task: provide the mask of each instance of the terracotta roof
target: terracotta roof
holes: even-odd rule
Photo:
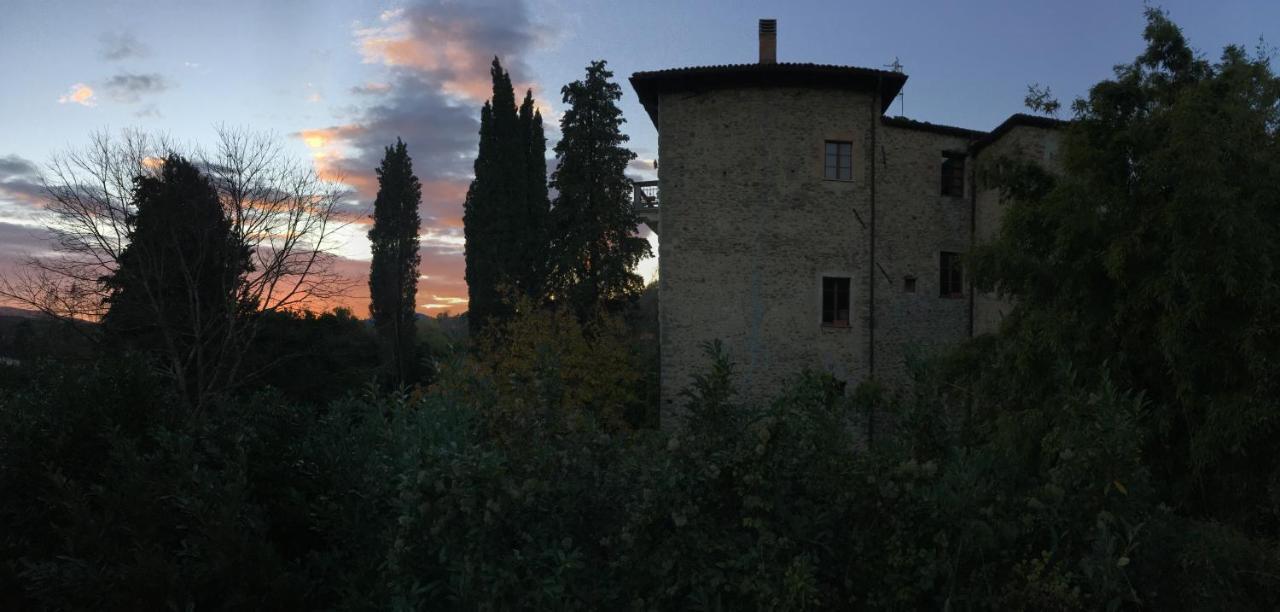
[[[881,113],[888,108],[906,81],[907,75],[902,73],[857,67],[806,63],[784,63],[764,64],[744,64],[689,67],[636,73],[629,79],[640,100],[656,126],[657,120],[656,112],[658,96],[663,93],[678,91],[698,92],[708,90],[741,87],[783,87],[790,86],[871,91],[879,90],[882,102]]]
[[[937,124],[915,120],[900,116],[893,117],[881,117],[882,125],[908,129],[938,133],[976,140],[986,136],[987,132],[952,126]]]
[[[1071,122],[1052,118],[1019,113],[1011,116],[985,136],[973,143],[970,147],[971,154],[976,154],[982,149],[996,141],[1013,128],[1019,126],[1037,127],[1047,129],[1057,129],[1067,126]]]

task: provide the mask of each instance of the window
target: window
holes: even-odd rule
[[[850,278],[824,277],[823,282],[822,305],[822,324],[835,327],[849,327],[849,298]]]
[[[960,153],[943,153],[943,159],[941,169],[941,196],[964,197],[964,178],[965,156]]]
[[[963,297],[963,283],[960,254],[952,252],[941,252],[940,257],[940,296],[948,298]]]
[[[831,180],[852,180],[852,143],[845,141],[825,141],[825,155],[824,178]]]
[[[916,293],[916,276],[909,275],[904,277],[903,282],[903,286],[904,292],[909,293]]]

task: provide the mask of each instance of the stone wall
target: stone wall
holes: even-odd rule
[[[702,343],[721,339],[738,370],[739,390],[752,401],[772,398],[785,378],[807,368],[828,372],[853,386],[868,377],[870,364],[869,282],[875,282],[875,365],[877,377],[896,385],[904,382],[907,356],[925,353],[968,337],[969,299],[939,296],[939,252],[966,252],[969,244],[971,201],[939,195],[942,151],[964,151],[970,141],[963,135],[879,125],[879,107],[872,94],[822,89],[747,88],[661,95],[657,117],[661,156],[662,237],[659,250],[663,422],[670,426],[681,413],[679,393],[706,364]],[[821,294],[824,275],[851,278],[851,325],[843,328],[821,325]],[[852,141],[855,167],[852,181],[833,181],[822,178],[825,140]],[[876,270],[873,276],[869,263],[871,207],[869,180],[873,160],[876,165]],[[904,293],[903,278],[916,277],[916,292]],[[872,156],[872,121],[876,121],[876,154]]]
[[[907,360],[929,356],[968,337],[969,309],[967,278],[963,295],[948,297],[941,295],[940,256],[943,251],[964,254],[970,245],[971,202],[967,195],[973,180],[967,175],[964,196],[941,196],[941,168],[944,151],[963,153],[970,143],[967,137],[921,129],[883,126],[878,137],[882,148],[877,180],[877,235],[876,346],[876,378],[899,389],[908,383]],[[915,292],[906,292],[905,277],[915,276]],[[966,175],[972,163],[966,160]]]
[[[679,393],[707,363],[700,346],[719,338],[737,366],[740,392],[752,399],[768,398],[786,376],[806,367],[821,368],[847,380],[865,376],[866,333],[857,322],[845,329],[821,327],[821,276],[851,276],[851,311],[866,313],[866,232],[858,218],[868,216],[867,155],[872,96],[846,91],[780,88],[718,90],[697,94],[665,94],[659,100],[658,127],[662,166],[659,177],[663,211],[659,258],[663,423],[670,426],[681,413]],[[853,141],[855,156],[853,181],[825,181],[822,176],[824,140]]]

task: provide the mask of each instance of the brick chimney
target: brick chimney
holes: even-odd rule
[[[776,19],[759,19],[759,64],[775,64],[777,61],[776,53],[777,45],[776,33],[777,25]]]

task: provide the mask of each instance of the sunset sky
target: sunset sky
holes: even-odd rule
[[[356,193],[351,206],[367,211],[377,187],[373,171],[385,145],[404,138],[423,186],[420,313],[464,312],[461,213],[477,141],[478,109],[489,94],[488,63],[498,54],[520,88],[531,87],[544,112],[551,147],[559,136],[560,86],[580,77],[589,60],[606,59],[625,92],[622,107],[638,160],[635,177],[650,178],[657,136],[625,78],[636,71],[695,65],[753,62],[756,58],[756,19],[778,18],[778,59],[882,68],[897,59],[911,78],[889,114],[976,129],[990,129],[1020,108],[1027,84],[1039,81],[1067,102],[1140,52],[1143,2],[1137,0],[820,2],[511,0],[384,2],[274,0],[187,2],[5,0],[0,12],[0,269],[45,246],[39,213],[38,172],[54,153],[86,144],[90,132],[135,127],[194,144],[210,143],[216,123],[273,132],[327,177],[341,177]],[[1198,50],[1214,59],[1226,43],[1280,45],[1280,1],[1162,2]],[[342,271],[362,279],[368,264],[367,226],[351,226],[340,249]],[[367,291],[346,301],[362,316],[367,312]],[[640,272],[652,279],[656,265],[649,260]]]

